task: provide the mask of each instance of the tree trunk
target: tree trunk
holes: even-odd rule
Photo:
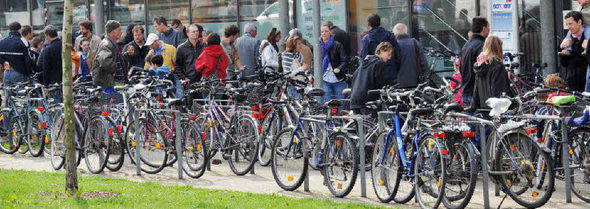
[[[66,140],[66,158],[65,156],[66,164],[66,193],[70,196],[76,195],[78,188],[76,156],[76,152],[75,131],[73,101],[72,78],[72,60],[71,56],[72,46],[71,39],[72,41],[73,4],[73,0],[65,0],[64,5],[64,15],[62,33],[62,60],[63,66],[62,79],[64,103],[64,112],[65,116],[64,120]]]

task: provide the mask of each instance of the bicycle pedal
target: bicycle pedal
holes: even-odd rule
[[[221,164],[223,162],[219,159],[213,159],[211,162],[212,164],[217,165]]]
[[[222,154],[222,158],[225,160],[229,160],[231,156],[230,154]]]

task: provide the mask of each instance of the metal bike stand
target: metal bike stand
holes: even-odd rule
[[[571,195],[571,172],[569,163],[570,159],[569,158],[569,141],[567,131],[567,124],[566,117],[562,115],[561,120],[560,118],[561,123],[562,135],[563,142],[562,147],[562,162],[564,170],[565,182],[566,201],[567,203],[571,203],[572,202]],[[561,113],[565,113],[565,109],[566,108],[562,107],[560,109]]]
[[[488,183],[489,175],[488,171],[489,172],[487,164],[484,163],[487,162],[487,145],[485,131],[485,125],[481,124],[480,127],[480,138],[481,152],[481,156],[483,176],[483,189],[484,205],[484,209],[488,209],[490,208],[489,199],[489,187]],[[498,191],[498,187],[496,184],[496,191]]]
[[[175,117],[176,131],[176,139],[175,141],[177,158],[178,170],[178,179],[183,179],[183,173],[182,154],[181,130],[180,132],[181,127],[180,118],[178,113],[180,112],[178,111],[173,112],[173,113]]]
[[[366,193],[366,189],[365,164],[365,145],[364,124],[364,118],[361,116],[356,116],[355,118],[358,122],[357,130],[359,133],[359,146],[360,164],[359,169],[360,167],[361,188],[361,197],[367,197]]]
[[[139,117],[138,110],[135,110],[134,113],[134,117],[136,120],[136,122],[134,124],[135,136],[134,134],[135,147],[136,151],[135,155],[136,173],[138,176],[141,175],[141,171],[140,162],[141,161],[140,152],[142,144],[143,143],[139,143],[139,124],[138,126],[139,120],[137,120]]]

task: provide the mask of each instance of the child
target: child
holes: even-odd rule
[[[155,55],[150,59],[151,66],[149,70],[150,75],[154,75],[159,77],[159,79],[163,79],[164,78],[170,73],[170,69],[167,65],[163,65],[163,57],[160,55]]]
[[[455,72],[452,77],[454,79],[458,81],[461,81],[460,66],[460,60],[461,59],[457,58],[454,63],[454,68]],[[465,105],[462,100],[462,89],[459,89],[457,93],[454,95],[454,99],[453,103],[458,103],[465,107]],[[459,87],[459,84],[454,82],[455,81],[451,81],[450,84],[451,89],[455,89],[455,88]]]
[[[581,7],[582,19],[582,23],[584,27],[584,33],[583,31],[584,39],[582,43],[582,46],[585,50],[587,47],[588,39],[590,39],[590,0],[578,0],[578,2],[582,8]],[[565,48],[560,52],[559,53],[560,56],[570,56],[571,54],[571,44],[572,36],[571,32],[568,31],[566,37],[563,41],[564,43],[568,41],[570,42],[569,46]],[[583,55],[587,52],[584,50]]]
[[[144,60],[146,65],[148,69],[148,70],[153,68],[153,63],[152,65],[151,59],[156,55],[152,54],[148,54],[145,58]]]

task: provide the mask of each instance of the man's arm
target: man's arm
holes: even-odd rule
[[[182,50],[177,50],[175,58],[174,67],[174,72],[178,77],[180,80],[184,80],[187,76],[186,77],[184,62],[185,64],[185,58],[184,54]]]

